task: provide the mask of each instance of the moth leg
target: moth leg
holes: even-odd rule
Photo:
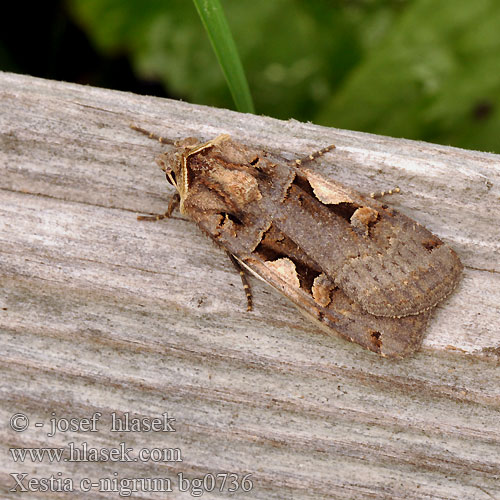
[[[228,252],[228,256],[240,275],[247,300],[247,311],[251,311],[253,307],[252,302],[252,296],[251,291],[247,277],[246,273],[238,261],[233,255]]]
[[[395,187],[387,191],[383,191],[375,192],[370,193],[370,196],[372,199],[381,198],[387,195],[391,195],[400,193],[400,189],[399,187]]]
[[[322,156],[326,153],[334,149],[335,149],[335,145],[330,145],[310,154],[307,156],[300,159],[295,160],[295,162],[297,166],[301,166],[305,163],[309,163]]]
[[[157,214],[143,215],[137,216],[137,220],[148,221],[156,221],[161,220],[165,218],[169,218],[171,215],[174,209],[178,206],[180,201],[180,197],[179,193],[175,193],[171,198],[166,212],[163,214]]]
[[[130,128],[147,136],[152,139],[156,140],[163,144],[173,144],[173,141],[161,136],[135,125],[136,124],[129,124]]]

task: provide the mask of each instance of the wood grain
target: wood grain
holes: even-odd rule
[[[29,473],[26,480],[61,475],[73,479],[75,491],[23,493],[28,499],[111,498],[105,491],[81,492],[80,478],[124,478],[170,478],[174,489],[166,498],[192,498],[178,489],[177,474],[190,478],[225,472],[252,474],[253,490],[234,493],[231,498],[282,499],[500,499],[500,157],[496,155],[243,114],[184,103],[0,72],[0,363],[1,367],[0,492],[3,499],[18,498],[11,473]],[[171,191],[152,159],[167,148],[129,129],[130,121],[173,139],[192,135],[205,140],[226,132],[242,142],[294,158],[334,142],[338,149],[319,160],[322,173],[366,193],[399,185],[403,193],[388,201],[439,235],[458,252],[466,268],[458,290],[435,311],[421,353],[400,362],[383,359],[339,338],[327,336],[298,314],[293,306],[267,286],[252,278],[255,311],[247,314],[240,279],[223,253],[178,213],[171,220],[155,223],[137,222],[137,213],[164,212]],[[102,448],[118,447],[121,442],[134,449],[180,448],[183,462],[84,462],[14,462],[9,448],[66,447],[71,442]],[[168,411],[177,432],[109,432],[111,413],[154,418]],[[95,412],[103,413],[96,433],[67,431],[48,437],[50,417],[87,418]],[[30,417],[29,430],[17,433],[9,427],[10,416],[20,412]],[[137,491],[131,498],[165,498],[165,494]],[[202,498],[218,498],[230,495],[213,491]]]

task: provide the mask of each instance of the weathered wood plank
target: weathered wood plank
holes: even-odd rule
[[[12,472],[26,472],[35,477],[47,477],[59,471],[75,480],[75,493],[36,493],[33,498],[88,498],[78,487],[79,478],[124,477],[195,477],[226,471],[252,475],[253,491],[235,498],[338,498],[483,499],[500,497],[500,332],[498,327],[500,296],[500,156],[242,114],[149,97],[0,73],[0,283],[1,421],[0,488],[3,498],[14,498]],[[164,212],[168,192],[161,172],[153,166],[154,155],[166,148],[128,129],[131,121],[173,138],[191,135],[206,139],[225,131],[243,142],[294,157],[335,142],[337,151],[320,162],[324,173],[360,190],[371,191],[399,185],[404,194],[389,200],[399,209],[424,224],[454,247],[467,267],[457,292],[434,313],[421,353],[407,360],[391,362],[317,330],[282,297],[253,279],[255,311],[247,314],[238,275],[227,264],[225,254],[177,214],[172,220],[154,224],[136,222],[137,212]],[[66,447],[70,441],[108,448],[123,442],[134,449],[160,447],[181,448],[183,462],[147,463],[14,463],[7,447]],[[7,424],[12,413],[25,412],[33,422],[47,422],[53,412],[60,417],[87,417],[98,411],[104,415],[98,433],[59,433],[47,438],[47,427],[14,433]],[[111,433],[108,429],[110,413],[115,412],[154,417],[166,412],[176,418],[176,433]],[[139,492],[133,498],[160,498],[159,494]],[[183,498],[175,484],[172,498]],[[109,494],[95,492],[94,498],[109,498]]]

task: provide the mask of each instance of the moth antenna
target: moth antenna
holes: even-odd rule
[[[334,144],[328,146],[310,154],[307,156],[300,159],[295,160],[296,165],[300,167],[301,166],[305,163],[308,163],[313,161],[322,156],[326,153],[336,148]]]
[[[370,193],[370,197],[373,199],[381,198],[387,195],[399,194],[401,191],[399,187],[395,187],[387,191],[383,191],[375,192]]]
[[[157,141],[163,144],[170,144],[170,145],[174,144],[174,141],[156,134],[147,130],[132,123],[132,124],[129,125],[131,129],[141,133],[147,136],[152,139]]]

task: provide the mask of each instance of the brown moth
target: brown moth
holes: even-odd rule
[[[263,151],[249,148],[223,134],[203,144],[193,137],[174,142],[175,148],[157,157],[157,162],[177,191],[166,214],[148,219],[158,219],[170,215],[176,202],[180,202],[180,212],[187,216],[243,266],[291,299],[300,310],[320,322],[323,327],[383,356],[401,357],[418,350],[432,309],[453,291],[462,273],[462,264],[454,251],[420,224],[379,202],[322,176],[307,165],[333,147],[328,147],[304,159],[291,162]],[[169,141],[136,126],[130,127],[164,143]]]

